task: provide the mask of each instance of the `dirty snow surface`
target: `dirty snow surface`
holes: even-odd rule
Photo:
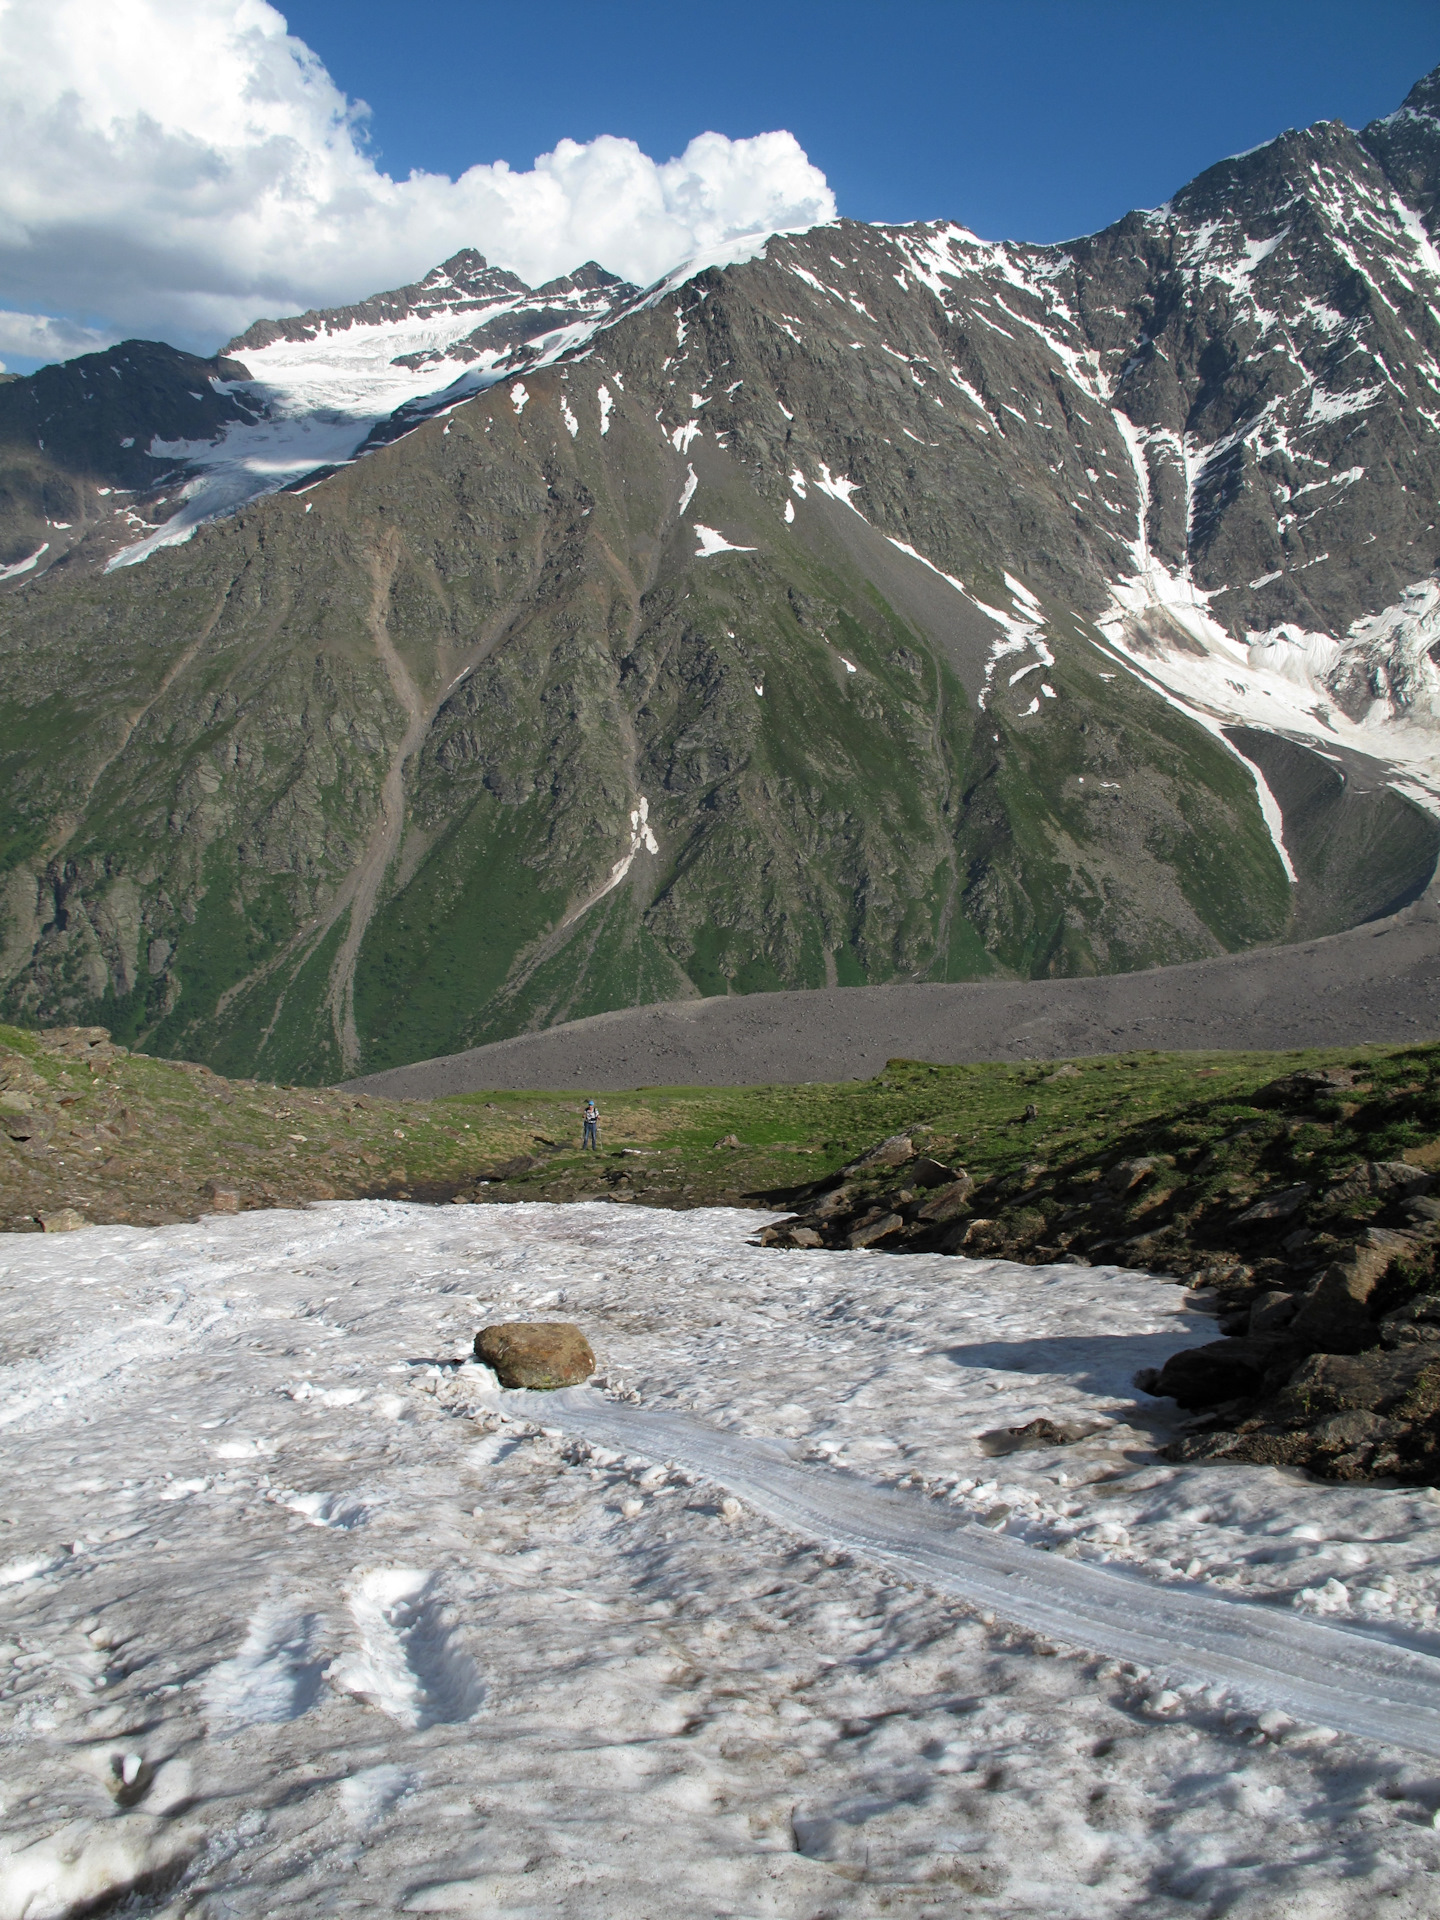
[[[670,1916],[1328,1916],[1440,1914],[1440,1762],[1431,1714],[1440,1667],[1440,1502],[1427,1491],[1322,1487],[1260,1468],[1174,1467],[1154,1459],[1175,1409],[1136,1394],[1131,1377],[1214,1327],[1175,1284],[1132,1273],[926,1257],[763,1250],[749,1244],[763,1215],[594,1205],[429,1208],[381,1202],[3,1241],[0,1563],[0,1920],[45,1920],[120,1898],[132,1915],[408,1914]],[[597,1382],[558,1397],[506,1394],[467,1356],[477,1325],[518,1316],[576,1320],[597,1348]],[[1095,1430],[1069,1447],[998,1453],[993,1435],[1042,1415]],[[1294,1710],[1320,1663],[1347,1731]],[[1254,1621],[1228,1665],[1213,1623]],[[1129,1631],[1175,1658],[1117,1658]]]

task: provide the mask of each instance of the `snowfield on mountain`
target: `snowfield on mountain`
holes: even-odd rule
[[[7,1236],[1,1432],[10,1467],[3,1564],[0,1914],[52,1920],[141,1887],[151,1914],[349,1911],[731,1914],[950,1912],[977,1899],[1013,1916],[1226,1913],[1337,1920],[1382,1902],[1398,1916],[1435,1913],[1437,1629],[1440,1502],[1431,1490],[1317,1486],[1278,1472],[1163,1465],[1152,1454],[1175,1409],[1136,1394],[1129,1377],[1195,1337],[1195,1295],[1139,1273],[864,1254],[787,1255],[754,1247],[755,1214],[584,1207],[430,1208],[375,1201],[254,1214],[163,1230],[96,1228],[57,1240]],[[1013,1587],[1021,1614],[1048,1593],[1122,1592],[1117,1632],[1168,1633],[1185,1607],[1264,1618],[1243,1683],[1179,1633],[1162,1659],[1126,1661],[1086,1642],[1086,1616],[1036,1635],[995,1599],[966,1602],[957,1580]],[[509,1318],[573,1319],[594,1343],[600,1370],[591,1388],[554,1396],[503,1393],[468,1355],[477,1326]],[[1369,1725],[1341,1732],[1295,1710],[1310,1644],[1332,1646],[1333,1699]],[[1012,1431],[1040,1418],[1079,1438],[1025,1446]]]

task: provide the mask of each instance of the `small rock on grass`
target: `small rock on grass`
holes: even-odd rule
[[[569,1323],[498,1323],[481,1329],[474,1338],[475,1356],[493,1369],[503,1387],[550,1390],[583,1383],[595,1370],[595,1357],[586,1337],[577,1326]]]
[[[958,1177],[964,1177],[960,1170],[949,1166],[923,1153],[908,1167],[906,1176],[908,1184],[917,1189],[932,1189],[953,1184]]]
[[[863,1154],[843,1171],[847,1173],[866,1168],[898,1166],[910,1160],[915,1151],[910,1134],[898,1134],[889,1137]]]

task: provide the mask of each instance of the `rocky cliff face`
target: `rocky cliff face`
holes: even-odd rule
[[[97,571],[86,547],[13,576],[0,607],[7,793],[5,1004],[16,1017],[103,1021],[126,1040],[238,1070],[312,1078],[385,1065],[620,1004],[763,987],[1137,968],[1345,926],[1413,899],[1435,867],[1440,346],[1440,261],[1430,237],[1440,156],[1433,75],[1394,117],[1360,134],[1322,125],[1210,170],[1166,207],[1060,249],[988,245],[955,227],[826,226],[636,295],[593,269],[531,295],[471,255],[355,310],[260,325],[227,350],[313,397],[366,369],[368,405],[409,384],[336,463],[315,409],[287,416],[292,440],[314,429],[295,487],[216,518],[202,486],[187,495],[188,524],[104,553],[145,563]],[[252,405],[257,387],[219,372],[214,405]],[[275,425],[210,422],[220,448]]]

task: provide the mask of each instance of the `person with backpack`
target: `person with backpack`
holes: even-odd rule
[[[600,1146],[598,1130],[600,1116],[598,1107],[592,1098],[587,1098],[583,1108],[583,1129],[582,1150],[590,1149],[599,1150]]]

